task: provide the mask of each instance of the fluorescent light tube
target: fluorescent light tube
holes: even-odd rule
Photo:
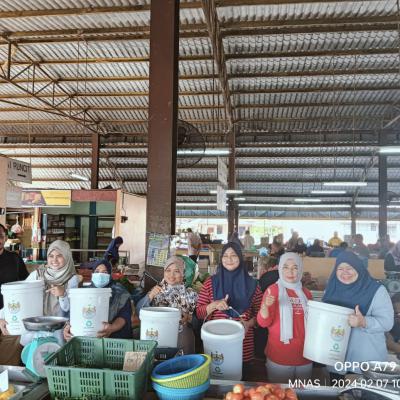
[[[225,191],[227,195],[228,194],[243,194],[243,190],[229,189]],[[210,190],[209,193],[212,194],[217,194],[217,190]]]
[[[84,181],[89,181],[89,178],[85,176],[75,173],[70,173],[70,176],[73,178]]]
[[[176,203],[176,206],[181,207],[216,207],[217,205],[217,203]]]
[[[367,182],[363,182],[355,181],[353,182],[349,181],[337,182],[334,181],[330,182],[324,182],[323,185],[326,186],[353,186],[362,187],[367,186],[368,183]]]
[[[338,194],[346,194],[346,191],[344,190],[313,190],[312,189],[311,194],[333,194],[331,195]]]
[[[229,155],[230,152],[229,149],[215,149],[197,150],[181,149],[177,151],[178,156],[179,155],[206,155],[216,155],[214,156],[223,155]]]
[[[313,198],[297,198],[293,200],[296,202],[309,202],[316,203],[321,202],[321,199]]]
[[[389,154],[400,153],[400,146],[382,146],[381,148],[380,146],[379,152],[382,154]]]

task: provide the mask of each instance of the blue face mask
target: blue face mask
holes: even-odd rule
[[[92,276],[92,283],[98,288],[102,288],[108,285],[110,281],[110,275],[106,273],[93,273]]]

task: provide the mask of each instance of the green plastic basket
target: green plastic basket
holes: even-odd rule
[[[147,386],[147,379],[151,371],[156,346],[158,342],[145,340],[102,339],[87,337],[75,337],[46,360],[45,366],[49,389],[52,398],[63,399],[77,398],[91,400],[103,400],[107,399],[124,400],[143,399],[143,393]],[[147,356],[143,364],[137,372],[128,372],[122,371],[125,353],[129,351],[147,351]]]

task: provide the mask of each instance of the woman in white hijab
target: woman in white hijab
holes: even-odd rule
[[[26,281],[44,280],[45,284],[44,303],[43,312],[45,316],[69,316],[70,305],[67,293],[69,289],[78,287],[80,281],[75,269],[70,247],[67,242],[60,240],[56,240],[50,244],[47,254],[47,261],[46,265],[42,265],[28,276]],[[0,312],[0,328],[4,336],[8,334],[3,309]],[[21,344],[25,345],[30,342],[32,338],[30,334],[24,334],[21,338]],[[55,335],[59,341],[63,342],[62,335],[62,329],[59,333],[57,330]]]
[[[310,291],[302,286],[301,279],[303,272],[303,265],[301,257],[295,253],[290,252],[282,255],[279,262],[279,281],[268,288],[264,294],[260,310],[257,317],[258,324],[262,327],[268,328],[269,332],[267,345],[265,351],[267,359],[266,365],[269,382],[278,383],[286,383],[290,380],[301,379],[311,379],[312,363],[303,357],[303,351],[305,335],[305,326],[307,315],[307,301],[312,298]]]

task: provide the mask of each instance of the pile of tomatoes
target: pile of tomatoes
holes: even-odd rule
[[[267,383],[250,389],[245,389],[244,384],[238,384],[234,385],[233,389],[225,395],[225,400],[298,400],[296,393],[291,389],[284,389],[280,387],[280,385],[271,384]]]

